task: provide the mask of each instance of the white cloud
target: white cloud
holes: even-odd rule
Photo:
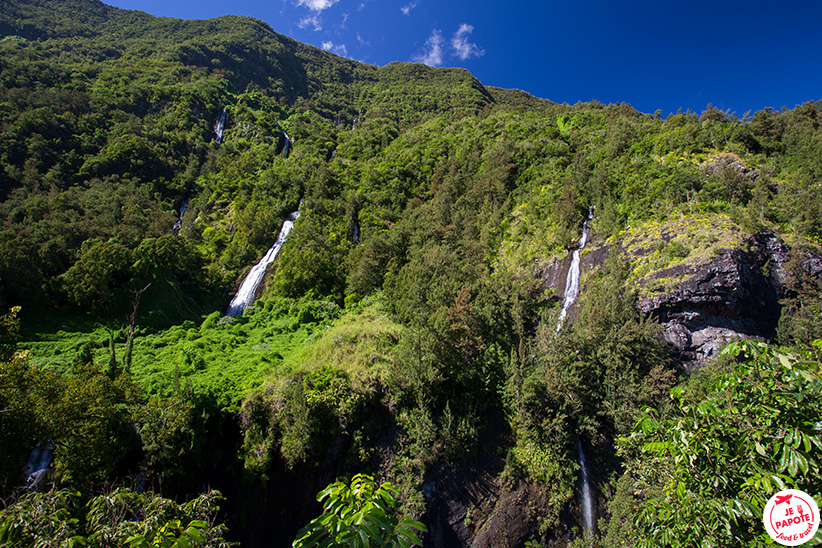
[[[326,51],[329,51],[338,55],[345,56],[347,55],[347,49],[345,44],[340,44],[336,45],[331,41],[323,41],[321,45],[322,49]]]
[[[370,42],[363,39],[359,33],[356,33],[356,38],[359,44],[366,46],[370,46]]]
[[[298,22],[298,27],[302,29],[312,26],[315,31],[321,31],[323,27],[322,28],[322,23],[318,15],[312,15],[314,16],[309,16],[302,19]]]
[[[411,10],[413,10],[418,5],[418,1],[417,0],[413,0],[413,1],[406,5],[400,8],[402,13],[407,16],[410,15]]]
[[[413,57],[413,60],[423,63],[430,66],[441,66],[443,62],[443,52],[442,48],[443,38],[440,30],[434,29],[431,35],[426,42],[426,51]]]
[[[338,2],[340,0],[297,0],[297,5],[306,7],[314,11],[320,12],[324,10],[329,8]]]
[[[470,25],[463,23],[451,39],[451,44],[458,57],[463,61],[473,57],[479,57],[484,54],[484,50],[480,48],[474,43],[469,42],[468,39],[475,28]]]

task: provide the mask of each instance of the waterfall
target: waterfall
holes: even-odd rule
[[[589,234],[589,225],[593,215],[593,207],[589,207],[589,214],[583,225],[582,234],[577,247],[572,254],[572,260],[567,274],[563,305],[557,324],[556,333],[559,333],[569,310],[576,300],[579,294],[580,262],[580,252],[585,246],[587,242]]]
[[[222,111],[215,122],[213,127],[213,131],[215,135],[215,139],[218,143],[222,143],[223,132],[226,120],[226,107],[223,107]]]
[[[354,227],[354,243],[359,243],[359,227],[357,222],[355,220]]]
[[[53,447],[39,447],[32,450],[29,455],[24,471],[26,478],[26,489],[36,489],[44,479],[50,468],[54,453]]]
[[[177,234],[182,227],[183,217],[187,208],[188,199],[186,197],[182,203],[178,220],[175,223],[172,230]]]
[[[284,138],[285,136],[284,153],[284,158],[288,158],[289,153],[290,149],[290,145],[291,141],[289,136],[288,135],[284,130],[283,133],[282,131]]]
[[[276,241],[261,260],[252,268],[243,280],[235,296],[232,300],[227,310],[226,315],[232,316],[241,315],[244,309],[254,302],[257,289],[263,278],[269,264],[274,261],[282,245],[288,236],[294,225],[294,221],[300,216],[299,209],[289,215],[283,224],[278,237]]]
[[[588,463],[582,447],[581,441],[578,437],[578,456],[580,468],[581,482],[581,505],[583,517],[584,532],[586,537],[594,533],[594,504],[590,484]]]

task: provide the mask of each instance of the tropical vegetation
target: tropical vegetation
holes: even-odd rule
[[[0,18],[0,303],[6,313],[0,322],[0,543],[35,546],[45,535],[75,545],[221,545],[229,541],[325,546],[335,542],[404,546],[425,543],[432,495],[423,488],[441,468],[466,469],[495,461],[494,489],[513,493],[525,484],[542,493],[530,542],[561,546],[583,538],[577,516],[578,447],[584,447],[596,465],[601,520],[590,543],[681,547],[701,538],[714,545],[764,544],[756,519],[769,495],[783,487],[803,488],[818,498],[820,278],[808,265],[822,237],[822,101],[738,115],[708,105],[703,112],[641,113],[627,104],[558,104],[520,92],[485,86],[465,70],[400,63],[368,66],[299,43],[248,17],[184,21],[111,8],[94,0],[6,0]],[[760,231],[770,231],[789,244],[780,321],[770,346],[753,342],[733,346],[699,373],[685,371],[661,336],[658,320],[639,313],[637,300],[670,290],[680,281],[649,276],[683,264],[698,268],[726,249],[740,248]],[[592,209],[596,261],[583,273],[581,297],[571,319],[557,332],[561,289],[545,281],[544,267],[576,247],[584,219]],[[257,301],[237,317],[223,314],[242,277],[274,242],[285,218],[299,207],[301,214],[260,289]],[[31,450],[53,450],[48,481],[27,493],[23,471]],[[218,139],[214,123],[225,107],[227,124]],[[478,532],[490,520],[462,516]]]

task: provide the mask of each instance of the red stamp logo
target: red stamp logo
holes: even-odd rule
[[[802,491],[790,489],[778,492],[767,502],[763,515],[763,520],[766,530],[774,541],[785,546],[797,546],[803,544],[813,538],[819,526],[820,518],[818,506],[812,497]]]

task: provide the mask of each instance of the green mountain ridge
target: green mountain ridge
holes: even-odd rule
[[[355,62],[298,42],[274,31],[264,22],[250,17],[226,16],[208,20],[184,20],[151,16],[142,12],[113,8],[98,2],[69,2],[54,6],[49,3],[12,2],[0,17],[0,33],[42,42],[52,40],[83,41],[80,50],[90,46],[110,58],[146,58],[215,70],[225,70],[236,90],[244,89],[252,82],[277,98],[284,97],[289,103],[310,97],[318,103],[312,107],[327,116],[344,115],[349,123],[364,108],[403,117],[413,113],[394,112],[392,108],[402,94],[423,98],[422,90],[431,86],[451,85],[452,89],[445,104],[424,102],[413,105],[417,112],[441,112],[455,108],[480,108],[497,100],[467,70],[446,68],[433,69],[419,64],[394,63],[381,67]],[[520,96],[515,100],[538,104],[531,96]],[[324,101],[333,102],[334,111],[322,109]],[[79,9],[85,14],[79,21],[76,15]],[[511,92],[500,92],[496,96],[511,96]],[[106,47],[113,43],[119,44],[119,48]]]
[[[0,320],[0,482],[0,546],[31,544],[49,528],[24,512],[39,512],[94,544],[108,525],[115,545],[136,533],[127,522],[94,517],[103,495],[158,526],[140,533],[149,543],[163,522],[169,535],[222,547],[222,537],[247,545],[287,545],[320,509],[314,495],[334,480],[368,472],[397,486],[400,511],[426,524],[425,546],[689,546],[702,537],[719,546],[764,545],[760,508],[777,487],[794,486],[819,497],[819,352],[822,261],[822,101],[737,117],[714,108],[662,117],[638,112],[628,104],[558,104],[518,91],[485,86],[466,70],[397,62],[378,68],[298,43],[248,16],[184,21],[117,9],[92,0],[3,0],[0,20],[0,306],[11,311]],[[224,315],[231,293],[275,240],[285,218],[301,203],[300,216],[261,286],[256,303],[236,318]],[[590,210],[592,239],[581,253],[581,295],[557,333],[569,264]],[[55,448],[51,471],[36,497],[19,490],[28,452],[44,443]],[[165,497],[203,503],[204,513],[169,504],[169,515],[150,514],[150,498],[106,489],[139,482]],[[579,447],[589,456],[597,526],[586,532],[579,495]],[[214,517],[212,487],[222,490],[225,529],[202,526]],[[228,115],[221,142],[214,140],[213,124],[224,107]],[[773,346],[747,342],[720,353],[727,341],[766,338]]]

